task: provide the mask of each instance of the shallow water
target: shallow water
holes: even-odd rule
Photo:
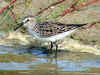
[[[58,55],[58,56],[56,59],[53,53],[52,55],[43,54],[43,51],[42,50],[38,50],[35,48],[34,50],[34,48],[30,50],[22,48],[23,49],[18,48],[20,49],[14,48],[10,48],[6,46],[2,46],[1,44],[0,49],[0,75],[67,75],[65,74],[70,75],[68,74],[75,75],[86,75],[90,74],[95,75],[93,74],[98,75],[99,75],[100,71],[100,56],[92,55],[94,54],[82,53],[70,52],[66,50],[59,50]]]

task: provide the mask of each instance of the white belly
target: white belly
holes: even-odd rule
[[[29,33],[36,38],[41,41],[50,41],[55,42],[55,41],[63,38],[70,35],[70,34],[76,30],[76,29],[62,33],[49,37],[45,38],[42,38],[39,36],[40,35],[34,32],[30,29],[29,28]]]

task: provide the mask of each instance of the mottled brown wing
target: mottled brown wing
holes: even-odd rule
[[[84,25],[87,25],[85,24],[65,24],[57,22],[56,23],[52,22],[42,22],[40,23],[39,24],[39,32],[41,37],[48,37],[52,36],[65,32],[75,29]]]

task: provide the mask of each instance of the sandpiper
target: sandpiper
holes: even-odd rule
[[[55,43],[57,39],[58,40],[59,40],[65,37],[70,35],[71,33],[75,31],[79,28],[85,25],[87,25],[87,23],[85,24],[65,24],[58,22],[37,22],[35,17],[33,16],[28,16],[24,17],[24,18],[22,22],[17,25],[19,26],[14,29],[15,31],[21,27],[23,26],[27,28],[29,33],[34,37],[41,41],[47,41],[51,42],[51,46],[49,52],[52,52],[52,49],[55,44],[56,47],[56,54],[57,52],[58,45]]]

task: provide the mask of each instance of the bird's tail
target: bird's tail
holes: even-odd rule
[[[88,23],[84,24],[75,24],[75,26],[80,27],[87,25]]]
[[[51,22],[53,24],[61,25],[68,26],[72,26],[81,27],[87,25],[89,23],[79,24],[66,24],[58,22],[55,23]]]

